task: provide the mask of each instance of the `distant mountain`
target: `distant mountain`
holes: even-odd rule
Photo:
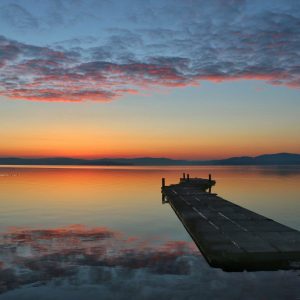
[[[282,153],[276,154],[266,154],[254,157],[245,156],[239,157],[234,157],[218,160],[207,160],[203,161],[189,160],[178,160],[166,158],[153,158],[149,157],[135,158],[112,158],[94,159],[90,160],[86,159],[64,158],[65,157],[51,158],[10,158],[4,157],[0,158],[0,165],[79,165],[88,165],[92,166],[109,165],[109,166],[116,165],[116,166],[143,165],[151,166],[158,165],[164,166],[169,165],[300,165],[300,154]]]
[[[66,158],[60,157],[58,158],[0,158],[0,164],[3,165],[77,165],[78,166],[83,165],[131,165],[133,164],[123,162],[113,159],[98,159],[92,160],[82,159]]]
[[[300,154],[283,153],[280,153],[276,154],[266,154],[254,157],[245,156],[239,157],[234,157],[226,159],[218,160],[213,160],[209,162],[209,164],[218,165],[296,165],[300,164]]]
[[[119,162],[123,164],[130,165],[150,165],[148,166],[155,165],[185,165],[191,161],[185,160],[177,160],[166,158],[155,158],[147,157],[143,157],[141,158],[124,158],[114,159],[110,159],[110,161],[115,161]]]

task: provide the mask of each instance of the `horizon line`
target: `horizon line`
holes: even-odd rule
[[[161,156],[145,156],[123,157],[100,157],[90,158],[80,157],[58,156],[45,156],[41,157],[37,156],[33,157],[23,156],[0,156],[0,159],[55,159],[63,159],[84,160],[88,161],[101,160],[121,160],[126,159],[124,160],[143,159],[166,159],[176,161],[206,161],[221,160],[233,158],[254,158],[266,155],[300,155],[300,153],[284,152],[277,152],[275,153],[264,153],[257,155],[253,156],[249,155],[229,156],[222,158],[201,159],[201,158],[197,159],[181,158],[172,158]]]

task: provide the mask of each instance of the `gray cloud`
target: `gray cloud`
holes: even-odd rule
[[[283,3],[279,1],[263,2],[245,0],[225,2],[220,0],[208,1],[201,0],[179,1],[157,1],[143,2],[132,0],[125,2],[133,9],[129,10],[125,4],[119,4],[113,0],[104,2],[99,6],[93,2],[77,3],[62,0],[51,3],[48,14],[57,13],[64,19],[56,23],[68,27],[69,21],[80,12],[93,15],[87,26],[91,26],[91,33],[89,37],[73,38],[43,47],[23,43],[2,37],[0,43],[0,74],[2,81],[0,85],[0,94],[12,98],[32,100],[63,101],[81,101],[85,100],[108,101],[121,96],[127,92],[135,92],[154,86],[179,87],[198,84],[203,80],[218,82],[228,80],[261,80],[274,85],[282,85],[299,89],[300,77],[300,4],[296,1],[290,0]],[[94,32],[94,25],[99,29],[99,35]]]
[[[8,25],[14,27],[23,31],[24,30],[35,28],[39,26],[38,21],[36,18],[23,7],[21,5],[13,4],[7,4],[9,5],[4,5],[0,6],[0,18],[4,20]]]
[[[94,299],[100,297],[104,299],[223,299],[237,300],[242,299],[248,300],[279,299],[296,299],[300,292],[300,281],[299,272],[294,271],[226,273],[218,269],[214,269],[209,266],[192,243],[180,241],[156,241],[152,244],[136,237],[128,237],[121,233],[104,228],[88,228],[78,225],[52,229],[17,229],[4,233],[0,237],[1,244],[0,267],[0,299],[78,299]]]

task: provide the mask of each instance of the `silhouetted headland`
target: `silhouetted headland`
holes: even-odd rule
[[[85,165],[94,166],[154,166],[199,165],[273,165],[300,165],[300,154],[282,153],[276,154],[266,154],[254,157],[247,156],[239,157],[233,157],[225,159],[213,160],[180,160],[165,158],[154,158],[150,157],[132,158],[113,158],[91,159],[83,159],[59,157],[47,158],[30,158],[4,157],[0,158],[0,164],[3,165],[66,165],[81,166]]]

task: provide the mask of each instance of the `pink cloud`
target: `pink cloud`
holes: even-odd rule
[[[190,266],[184,262],[178,263],[178,259],[187,255],[200,256],[199,252],[193,243],[182,241],[171,241],[152,244],[147,241],[137,237],[127,237],[123,233],[111,230],[105,227],[97,227],[91,228],[81,225],[73,225],[64,227],[47,229],[13,228],[1,234],[0,239],[3,261],[0,261],[0,293],[30,283],[35,283],[42,280],[46,282],[56,278],[70,278],[82,267],[93,267],[97,270],[100,266],[108,268],[121,268],[129,270],[139,270],[159,274],[185,275],[190,273]],[[14,274],[14,276],[2,278],[6,274]],[[21,268],[24,272],[19,273],[14,272]]]
[[[244,80],[257,80],[266,82],[273,85],[282,85],[293,88],[299,88],[300,81],[297,68],[289,69],[281,67],[263,66],[253,63],[248,65],[247,62],[238,68],[231,62],[216,61],[208,63],[206,61],[194,62],[192,58],[169,57],[145,58],[139,61],[135,60],[125,63],[118,62],[96,61],[89,58],[83,59],[80,53],[54,50],[50,48],[28,45],[2,38],[0,42],[1,55],[0,60],[1,73],[0,90],[0,95],[13,99],[56,102],[60,101],[73,102],[91,101],[106,102],[119,98],[127,94],[136,94],[145,90],[150,90],[154,87],[163,87],[174,88],[199,85],[203,81],[209,81],[217,83],[225,81]],[[240,54],[248,50],[243,48],[235,51]],[[218,55],[222,55],[222,51],[214,51]]]

